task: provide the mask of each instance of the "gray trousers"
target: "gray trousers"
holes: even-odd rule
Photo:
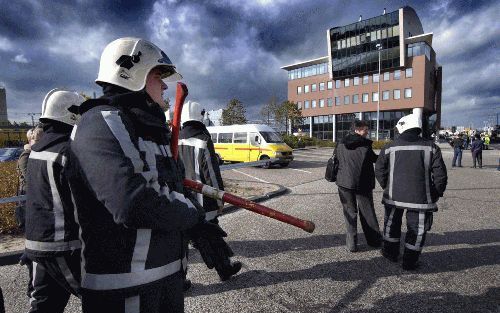
[[[340,187],[338,187],[340,199],[343,207],[346,229],[346,244],[348,249],[353,250],[357,244],[357,216],[359,211],[361,225],[368,245],[375,247],[380,246],[382,238],[379,227],[378,221],[374,210],[373,197],[372,191],[361,192]]]

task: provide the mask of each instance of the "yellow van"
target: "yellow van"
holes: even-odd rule
[[[262,167],[268,167],[272,164],[278,164],[283,167],[287,167],[293,159],[292,149],[285,143],[277,132],[267,125],[257,124],[248,124],[244,125],[216,126],[206,127],[210,133],[220,162],[228,161],[231,162],[250,162],[269,159],[273,158],[277,160]]]

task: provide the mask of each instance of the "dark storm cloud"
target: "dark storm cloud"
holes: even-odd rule
[[[484,24],[493,23],[490,11],[498,11],[499,5],[494,1],[443,1],[435,2],[413,1],[363,1],[326,0],[310,1],[279,0],[269,1],[263,0],[249,1],[237,0],[175,1],[124,1],[51,1],[50,6],[36,1],[17,1],[10,3],[0,0],[0,58],[6,62],[0,73],[0,83],[8,87],[9,111],[33,111],[29,105],[37,108],[46,91],[53,87],[66,87],[90,93],[99,89],[93,82],[97,74],[99,56],[106,43],[119,37],[136,36],[150,39],[164,49],[184,76],[190,90],[190,99],[199,101],[209,108],[221,108],[233,97],[242,100],[252,118],[258,117],[258,108],[274,94],[283,101],[287,94],[286,72],[279,68],[285,65],[327,55],[326,30],[331,27],[353,23],[362,15],[364,19],[379,15],[385,7],[389,13],[408,3],[417,11],[426,32],[434,31],[434,47],[438,56],[438,61],[443,67],[443,121],[465,120],[469,116],[455,112],[454,108],[474,107],[475,119],[481,118],[481,109],[498,99],[498,78],[486,66],[487,62],[499,65],[498,57],[494,57],[498,42]],[[173,98],[172,87],[168,94]]]

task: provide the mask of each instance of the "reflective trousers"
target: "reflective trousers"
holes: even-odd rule
[[[418,211],[406,210],[407,233],[405,239],[405,247],[403,257],[403,262],[410,265],[417,262],[425,242],[426,234],[431,228],[433,220],[433,212]],[[384,231],[383,237],[384,243],[383,249],[387,254],[398,257],[399,253],[402,219],[405,210],[389,206],[385,206]]]
[[[45,312],[50,313],[63,313],[71,294],[79,297],[80,286],[80,249],[70,254],[63,256],[44,259],[38,259],[32,262],[32,272],[33,276],[32,285],[32,291],[30,295],[30,313],[36,312],[39,313]]]

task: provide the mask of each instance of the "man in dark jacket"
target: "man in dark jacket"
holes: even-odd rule
[[[464,139],[459,136],[457,136],[451,141],[450,145],[454,148],[454,154],[452,162],[452,167],[455,167],[458,163],[458,167],[462,167],[461,162]]]
[[[82,117],[72,133],[71,151],[68,166],[69,179],[75,202],[83,247],[82,252],[82,308],[84,313],[145,312],[184,312],[183,282],[183,270],[186,263],[184,244],[184,232],[194,226],[204,218],[204,214],[196,209],[192,201],[185,196],[182,182],[184,178],[182,166],[172,156],[170,148],[170,133],[165,122],[163,92],[168,88],[162,79],[175,80],[182,78],[166,54],[151,42],[138,38],[120,38],[107,45],[102,53],[97,83],[102,86],[104,95],[100,98],[86,101],[82,106]]]
[[[179,157],[183,162],[186,172],[186,178],[203,183],[220,190],[224,190],[224,186],[216,154],[211,136],[203,122],[202,123],[205,112],[197,102],[187,102],[183,108],[181,118],[183,126],[179,136]],[[208,257],[202,258],[206,261],[210,260],[214,262],[206,262],[207,267],[211,268],[215,268],[221,280],[223,281],[227,280],[241,269],[242,264],[238,262],[231,263],[230,258],[234,254],[222,237],[216,238],[199,238],[202,240],[207,240],[206,244],[194,241],[194,246],[200,250],[200,253],[209,253]],[[197,194],[197,200],[203,207],[205,211],[207,221],[218,225],[218,216],[223,207],[223,203],[217,200],[204,196],[201,194]],[[211,248],[208,250],[203,250],[203,246]]]
[[[378,159],[372,148],[372,141],[366,138],[368,131],[368,125],[363,121],[355,121],[353,126],[354,133],[347,135],[338,145],[335,149],[334,155],[339,160],[339,165],[336,182],[338,186],[339,194],[343,206],[346,228],[346,245],[348,250],[352,252],[357,251],[357,214],[359,209],[361,225],[368,245],[375,247],[379,247],[381,243],[381,236],[377,219],[374,209],[373,198],[373,190],[375,186],[375,179],[373,167],[373,163]]]
[[[473,164],[472,168],[476,168],[476,161],[478,164],[479,168],[482,168],[482,158],[483,142],[480,138],[480,136],[477,132],[474,137],[475,139],[472,141],[470,149],[472,154]]]
[[[419,136],[421,132],[421,120],[417,114],[410,114],[400,119],[396,126],[401,136],[383,148],[376,163],[375,173],[377,179],[384,191],[382,202],[385,206],[385,212],[382,255],[391,261],[397,262],[399,254],[402,218],[404,212],[406,209],[407,229],[403,259],[403,269],[411,270],[416,268],[418,259],[425,242],[426,233],[431,229],[433,212],[437,211],[437,200],[443,196],[447,183],[447,171],[439,147],[429,140],[424,139]]]
[[[55,89],[48,93],[44,100],[40,120],[43,124],[43,136],[36,144],[32,145],[26,175],[27,185],[25,253],[28,259],[32,261],[32,291],[30,297],[30,312],[63,312],[71,294],[79,297],[80,265],[80,252],[81,244],[78,238],[78,227],[74,218],[74,208],[64,167],[67,158],[70,135],[77,116],[78,108],[85,99],[77,93],[63,90]]]

